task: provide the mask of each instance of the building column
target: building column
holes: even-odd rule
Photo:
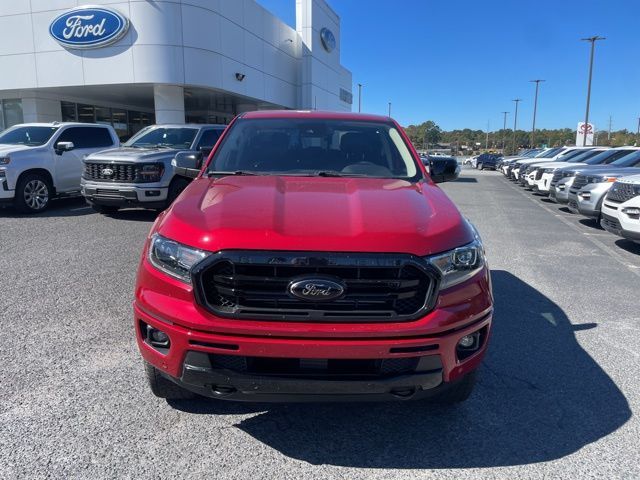
[[[24,95],[21,100],[23,115],[23,120],[25,123],[40,122],[50,122],[61,121],[62,117],[61,108],[61,102],[58,100],[34,97],[36,96]]]
[[[184,92],[183,87],[171,85],[154,85],[154,96],[156,124],[185,124]]]

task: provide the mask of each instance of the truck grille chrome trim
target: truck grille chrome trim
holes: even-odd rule
[[[440,274],[424,260],[411,255],[311,252],[282,252],[226,251],[212,255],[193,269],[193,282],[196,298],[201,305],[217,316],[238,319],[309,322],[386,322],[414,320],[423,316],[434,307],[440,280]],[[330,279],[344,285],[344,295],[329,301],[317,301],[298,298],[287,291],[291,282],[305,276]]]

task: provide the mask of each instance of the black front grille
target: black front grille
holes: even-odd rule
[[[284,252],[232,252],[219,253],[210,257],[194,270],[194,283],[199,303],[218,316],[237,319],[336,322],[375,322],[411,320],[422,316],[433,307],[436,297],[439,274],[423,260],[409,255]],[[344,286],[344,293],[334,300],[324,301],[302,299],[290,294],[289,287],[292,282],[307,278],[316,278],[334,281]]]
[[[612,217],[605,215],[603,215],[601,219],[601,223],[602,227],[610,231],[612,230],[616,233],[621,231],[622,229],[621,225],[618,220]]]
[[[136,182],[138,171],[141,165],[129,163],[100,163],[86,162],[85,164],[83,178],[90,180],[108,182],[132,183]],[[108,174],[109,169],[113,173],[108,175],[102,172],[106,170]]]
[[[559,170],[556,170],[553,175],[551,182],[551,186],[553,186],[555,187],[559,181],[563,178],[563,172]]]
[[[607,195],[606,200],[616,203],[623,203],[636,197],[640,195],[640,189],[637,185],[628,183],[615,182],[612,186]]]
[[[578,192],[578,191],[586,185],[587,185],[587,176],[582,174],[578,174],[574,180],[571,187],[570,191],[574,193]]]

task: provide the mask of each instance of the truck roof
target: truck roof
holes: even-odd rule
[[[257,111],[247,112],[240,115],[243,118],[274,119],[282,118],[313,119],[328,119],[343,120],[366,121],[373,121],[389,123],[391,119],[387,116],[347,112],[317,111],[285,110],[265,110],[263,111]]]

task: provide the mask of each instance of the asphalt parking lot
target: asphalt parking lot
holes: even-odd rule
[[[156,215],[142,211],[124,211],[111,218],[95,214],[79,200],[58,201],[45,215],[24,218],[9,210],[0,211],[0,307],[2,331],[0,338],[0,478],[248,478],[252,479],[479,478],[640,478],[640,423],[634,413],[640,410],[638,286],[640,282],[640,246],[614,237],[597,226],[517,187],[495,172],[464,170],[461,179],[442,187],[482,232],[491,265],[496,303],[494,336],[476,391],[468,402],[451,410],[420,403],[337,405],[256,405],[203,401],[164,402],[149,393],[133,334],[131,304],[135,272],[142,243]]]

